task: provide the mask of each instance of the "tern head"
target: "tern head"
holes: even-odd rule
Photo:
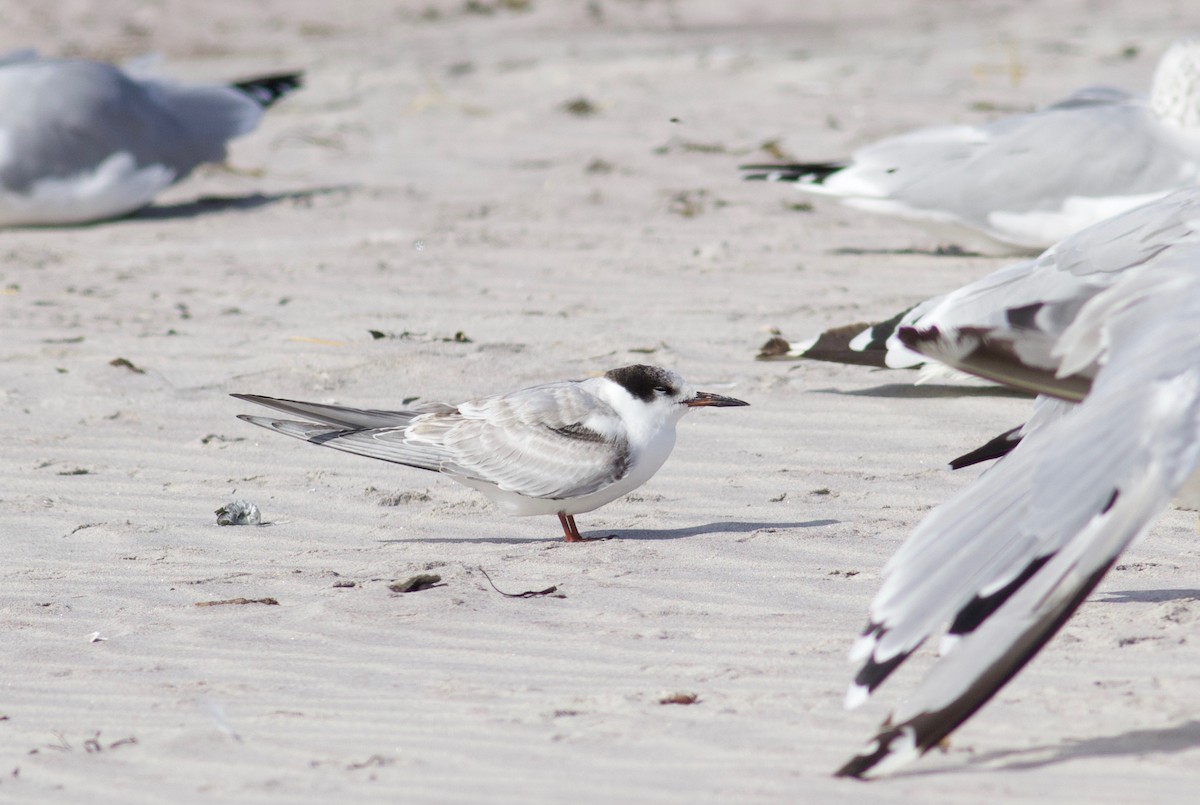
[[[620,386],[629,396],[667,421],[674,421],[693,408],[700,407],[722,407],[745,406],[749,403],[733,398],[692,389],[676,372],[658,367],[638,364],[614,369],[605,373],[604,377]]]
[[[1200,126],[1200,39],[1190,39],[1175,42],[1162,57],[1155,72],[1151,93],[1151,106],[1160,119],[1184,128],[1194,128]]]

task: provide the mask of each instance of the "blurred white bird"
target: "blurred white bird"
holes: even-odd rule
[[[868,624],[851,653],[862,665],[846,697],[849,708],[860,704],[933,633],[949,624],[940,658],[912,696],[888,718],[866,748],[837,772],[855,777],[888,772],[933,747],[980,708],[1042,648],[1072,615],[1132,541],[1141,535],[1173,497],[1195,506],[1200,450],[1200,234],[1200,189],[1186,191],[1096,226],[1046,253],[1041,294],[1016,294],[1008,308],[983,307],[974,321],[965,315],[930,326],[923,321],[897,332],[906,347],[954,368],[1060,400],[1042,405],[1017,439],[996,454],[1008,454],[924,520],[885,568],[886,578],[870,607]],[[996,281],[991,292],[1003,293],[1004,285]],[[969,287],[988,288],[987,280]]]
[[[658,367],[635,365],[610,370],[602,376],[579,381],[560,381],[453,405],[434,403],[399,411],[365,410],[239,394],[231,395],[307,419],[299,421],[240,415],[243,420],[319,445],[441,473],[478,491],[511,515],[557,514],[567,542],[583,541],[573,516],[599,508],[641,486],[658,471],[674,447],[676,422],[692,408],[746,406],[744,401],[692,389],[675,373]]]
[[[0,58],[0,226],[79,224],[123,215],[147,206],[158,192],[187,176],[199,164],[224,160],[227,141],[255,129],[266,107],[302,83],[300,73],[272,75],[224,86],[189,86],[158,78],[136,76],[109,64],[83,60],[43,58],[29,51]]]
[[[923,227],[952,244],[982,253],[1036,253],[1082,228],[1200,181],[1200,40],[1186,40],[1172,45],[1158,63],[1149,99],[1109,88],[1086,88],[1045,109],[984,124],[927,128],[884,140],[856,151],[848,162],[743,166],[748,178],[795,182],[800,191],[833,197],[854,208],[901,218]]]

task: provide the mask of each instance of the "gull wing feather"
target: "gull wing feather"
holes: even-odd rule
[[[945,295],[929,299],[887,320],[869,325],[847,325],[829,330],[815,338],[791,344],[776,337],[764,347],[759,357],[764,360],[812,359],[889,368],[909,368],[924,365],[930,357],[910,349],[899,333],[905,328],[948,330],[1026,325],[1044,329],[1061,328],[1087,299],[1119,280],[1122,274],[1153,262],[1160,253],[1177,243],[1197,237],[1200,226],[1200,190],[1187,189],[1113,217],[1100,226],[1088,227],[1047,250],[1039,258],[1013,263]],[[1042,342],[1035,351],[1032,340],[1026,339],[1021,346],[1027,357],[1044,370],[1057,370],[1057,359],[1046,350],[1051,342]],[[1044,321],[1053,314],[1058,323]],[[1054,312],[1042,312],[1049,306]]]
[[[796,180],[801,191],[841,198],[852,206],[933,223],[960,224],[1010,246],[1035,251],[1085,226],[1195,182],[1200,175],[1200,146],[1193,138],[1181,137],[1160,121],[1145,99],[1114,90],[1094,87],[1034,113],[1007,117],[988,124],[930,127],[889,138],[856,151],[846,167],[823,175],[791,171],[775,177]]]
[[[907,704],[890,719],[864,751],[838,773],[853,776],[882,771],[933,746],[980,707],[1036,654],[1078,607],[1124,549],[1141,534],[1200,464],[1200,334],[1192,324],[1200,313],[1200,277],[1192,265],[1200,256],[1200,247],[1193,243],[1154,267],[1132,273],[1091,302],[1062,336],[1106,343],[1104,363],[1086,399],[1073,409],[1050,417],[977,482],[928,516],[886,567],[887,578],[871,606],[869,625],[852,653],[864,663],[846,700],[851,706],[865,699],[934,631],[946,623],[957,641]]]

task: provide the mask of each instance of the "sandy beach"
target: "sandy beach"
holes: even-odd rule
[[[865,784],[833,778],[932,659],[920,656],[863,709],[843,711],[849,651],[888,558],[925,514],[978,474],[949,472],[946,461],[1022,421],[1030,400],[975,383],[913,384],[914,374],[752,359],[773,328],[798,338],[834,325],[879,319],[1005,265],[1003,258],[940,255],[920,230],[739,177],[738,164],[775,158],[835,159],[877,138],[935,122],[976,122],[1050,103],[1089,83],[1145,90],[1159,54],[1195,20],[1184,5],[1127,2],[824,3],[625,0],[421,2],[0,2],[0,47],[119,61],[160,53],[165,75],[210,82],[303,68],[307,85],[270,110],[257,131],[234,143],[228,165],[206,167],[133,218],[80,228],[0,231],[0,405],[8,436],[0,471],[0,679],[0,800],[16,802],[418,802],[422,803],[1177,802],[1194,796],[1200,759],[1200,547],[1193,513],[1172,510],[1133,548],[1053,643],[939,752],[893,777]],[[568,546],[554,517],[507,518],[471,490],[436,475],[305,445],[239,422],[237,392],[388,409],[411,397],[450,402],[634,363],[670,366],[699,388],[748,400],[752,407],[694,412],[680,423],[677,449],[657,476],[630,496],[578,518],[583,534],[617,539]],[[214,510],[237,498],[256,503],[266,525],[219,528]],[[388,585],[423,572],[442,577],[433,589],[397,594]]]

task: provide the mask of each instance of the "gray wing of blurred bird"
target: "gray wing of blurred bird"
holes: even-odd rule
[[[265,108],[302,83],[300,73],[277,74],[232,85],[189,85],[158,78],[131,75],[113,65],[83,60],[41,58],[25,52],[0,61],[0,127],[5,147],[0,153],[0,225],[58,224],[91,221],[131,212],[148,203],[158,191],[188,175],[199,164],[224,160],[228,141],[255,129]]]

